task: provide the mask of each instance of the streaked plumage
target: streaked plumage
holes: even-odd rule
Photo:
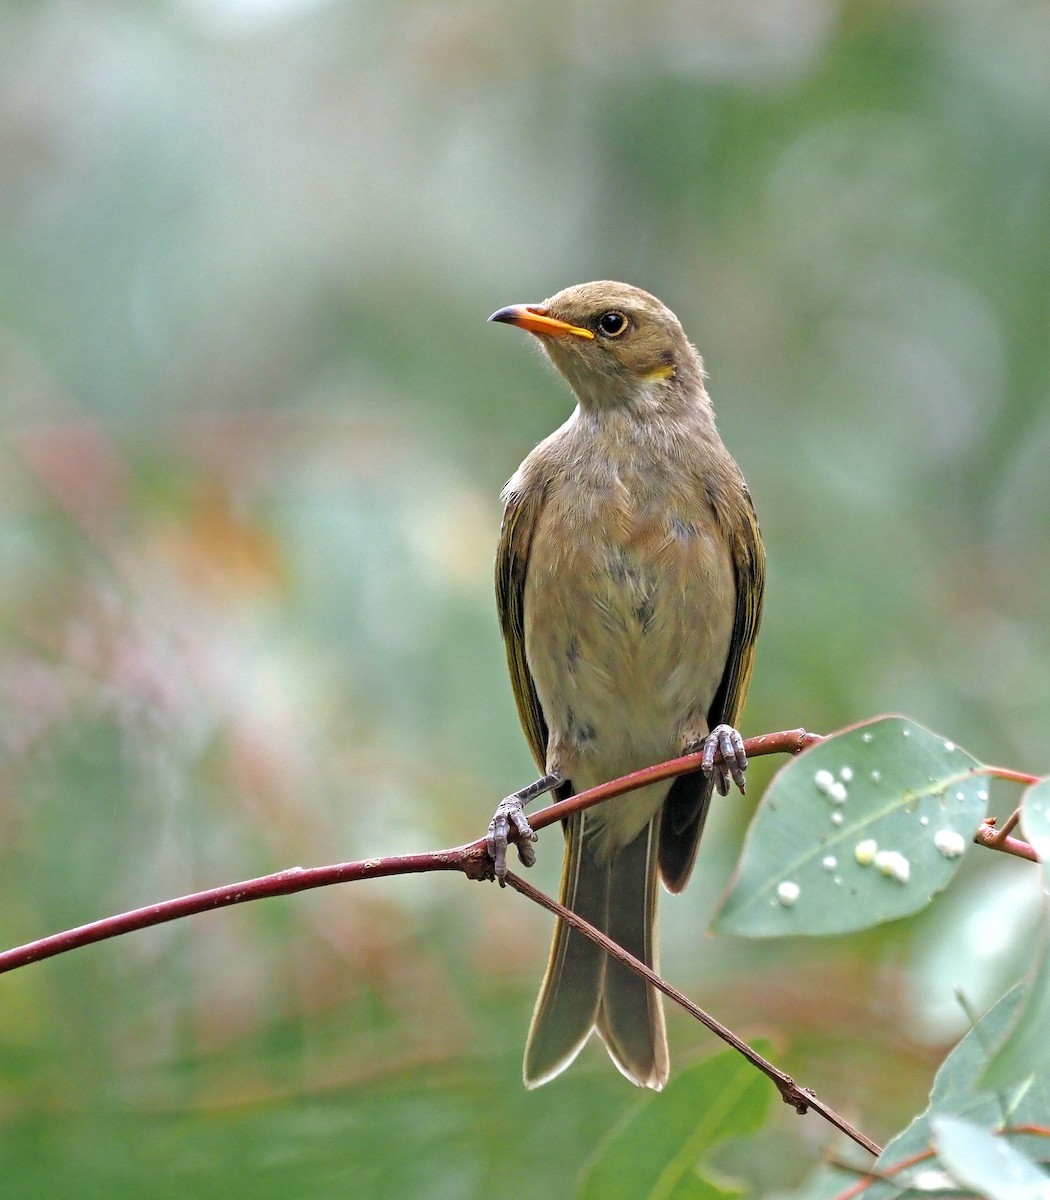
[[[576,394],[578,406],[567,422],[530,452],[503,492],[506,505],[496,565],[497,601],[516,701],[527,739],[541,772],[561,772],[563,796],[698,747],[717,725],[735,725],[749,681],[763,595],[764,555],[751,500],[739,469],[718,437],[698,355],[672,312],[653,297],[624,283],[598,282],[566,289],[537,307],[516,306],[493,315],[534,332]],[[694,775],[644,789],[597,807],[567,822],[561,900],[643,960],[656,966],[656,874],[672,892],[682,890],[691,870],[714,782],[724,789],[727,774],[718,767],[713,776]],[[619,1069],[637,1083],[659,1089],[667,1079],[668,1063],[661,1000],[655,991],[576,932],[558,924],[526,1048],[525,1079],[533,1087],[564,1070],[596,1027]]]

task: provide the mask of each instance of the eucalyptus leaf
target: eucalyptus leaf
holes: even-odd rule
[[[749,828],[737,872],[715,923],[718,930],[754,937],[845,933],[916,913],[948,884],[987,807],[988,793],[980,762],[950,741],[905,718],[891,715],[851,728],[829,738],[792,760],[774,777]]]
[[[1044,779],[1026,790],[1022,800],[1021,827],[1025,837],[1038,853],[1044,896],[1044,911],[1039,945],[1033,956],[1033,966],[1018,1017],[998,1052],[988,1066],[982,1082],[987,1087],[999,1087],[1016,1082],[1034,1072],[1050,1070],[1050,918],[1050,779]]]
[[[702,1171],[702,1164],[713,1149],[727,1138],[750,1135],[762,1127],[773,1095],[771,1083],[734,1051],[726,1051],[679,1074],[662,1093],[645,1101],[623,1121],[600,1147],[582,1174],[578,1195],[582,1200],[715,1200],[740,1194]],[[768,1052],[768,1047],[759,1045],[760,1052]]]
[[[929,1150],[933,1139],[932,1122],[943,1115],[961,1117],[983,1128],[995,1129],[1007,1126],[1050,1124],[1050,1078],[1044,1073],[1033,1074],[1009,1088],[995,1092],[974,1087],[989,1059],[991,1047],[1000,1042],[1017,1017],[1022,998],[1022,989],[1016,985],[983,1016],[955,1047],[942,1064],[935,1077],[927,1108],[887,1144],[875,1167],[882,1174],[891,1174],[894,1167]],[[910,1181],[931,1168],[927,1159],[893,1177],[893,1182],[873,1182],[864,1193],[864,1200],[893,1200],[907,1192]],[[1028,1142],[1034,1147],[1039,1143],[1033,1136]],[[1025,1138],[1016,1143],[1025,1147]]]
[[[932,1121],[935,1146],[941,1163],[955,1181],[989,1200],[1050,1200],[1050,1177],[1033,1162],[1008,1142],[1006,1138],[957,1117],[941,1116]]]

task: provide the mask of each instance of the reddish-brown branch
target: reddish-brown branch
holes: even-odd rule
[[[972,839],[977,844],[1034,862],[1038,861],[1037,853],[1027,841],[1009,836],[1020,823],[1022,808],[1018,807],[1006,820],[1001,827],[997,827],[995,817],[986,817]],[[1026,786],[1031,786],[1041,781],[1042,777],[1004,767],[985,765],[976,773]]]
[[[113,916],[0,953],[0,973],[122,934],[223,907],[324,886],[386,876],[441,871],[459,871],[474,879],[491,879],[493,869],[482,838],[472,843],[451,849],[414,855],[392,856],[312,868],[295,867],[274,874],[200,892]],[[511,873],[506,880],[517,890],[581,930],[653,984],[738,1051],[775,1083],[783,1099],[801,1114],[812,1109],[876,1156],[880,1149],[815,1096],[762,1057],[738,1037],[594,927]],[[535,815],[532,824],[538,830],[570,814],[654,782],[698,770],[699,754],[676,759],[590,789],[564,802],[553,804]],[[822,739],[801,729],[758,736],[744,743],[749,757],[785,752],[795,754]]]
[[[936,1155],[932,1148],[927,1148],[889,1166],[883,1171],[857,1170],[863,1177],[845,1191],[838,1194],[833,1200],[855,1200],[874,1184],[882,1182],[893,1183],[899,1188],[901,1184],[896,1178],[900,1173],[923,1162],[928,1161]],[[999,1135],[1028,1135],[1050,1137],[1050,1129],[1037,1125],[1020,1125],[1008,1127],[998,1131]],[[837,1162],[838,1166],[845,1170],[855,1170],[846,1163]]]
[[[1008,782],[1013,782],[1026,786],[1030,786],[1040,781],[1042,777],[1008,768],[984,764],[979,770],[975,771],[975,774],[984,775],[994,778],[998,778]]]
[[[369,878],[436,871],[460,871],[473,879],[491,879],[492,870],[483,839],[459,847],[404,856],[393,856],[308,868],[299,867],[162,902],[102,919],[0,953],[0,974],[61,953],[158,924],[241,903]],[[698,770],[700,755],[691,755],[658,765],[589,790],[535,814],[531,825],[538,830],[569,814],[650,783]],[[795,753],[822,739],[801,729],[760,735],[744,742],[748,757],[784,752]]]
[[[648,785],[699,770],[702,755],[697,753],[670,760],[629,774],[579,793],[565,800],[550,804],[529,819],[532,830],[537,831],[596,804]],[[799,728],[756,736],[745,740],[745,750],[748,758],[780,753],[796,754],[824,740],[823,736]]]
[[[863,1177],[845,1191],[837,1195],[833,1200],[855,1200],[873,1185],[880,1182],[896,1183],[895,1177],[903,1171],[917,1165],[934,1157],[934,1150],[927,1148],[892,1165],[883,1172],[877,1171],[869,1171],[864,1173]]]
[[[280,895],[288,895],[324,886],[386,876],[456,870],[473,879],[492,879],[492,867],[483,838],[460,847],[411,855],[391,856],[311,868],[300,867],[150,905],[68,930],[0,953],[0,973],[126,933],[211,910]],[[524,895],[568,921],[653,984],[738,1051],[775,1083],[783,1099],[802,1114],[811,1108],[867,1150],[877,1156],[879,1147],[854,1129],[808,1089],[802,1088],[731,1032],[603,934],[519,878],[508,873],[507,882]],[[550,805],[533,816],[530,825],[537,831],[578,811],[650,784],[699,770],[700,755],[689,755],[642,770]],[[744,743],[749,758],[778,753],[797,754],[824,738],[798,729],[755,736]],[[981,844],[1034,859],[1034,850],[986,824],[974,838]],[[1035,782],[1035,778],[1003,768],[986,768],[983,773],[1022,783]]]
[[[1017,807],[1004,823],[1002,827],[997,828],[996,839],[1000,842],[1004,840],[1010,835],[1020,822],[1021,816],[1021,809]]]
[[[789,1075],[777,1068],[730,1030],[598,929],[512,872],[507,872],[506,884],[574,927],[649,982],[743,1056],[774,1083],[784,1101],[802,1115],[812,1109],[873,1155],[878,1156],[881,1152],[880,1147],[857,1130],[817,1097],[810,1089],[799,1086]]]
[[[145,928],[212,910],[275,896],[292,894],[320,887],[366,879],[444,870],[456,870],[471,874],[471,864],[487,857],[476,842],[469,846],[435,852],[378,858],[311,868],[292,867],[273,874],[215,888],[160,902],[83,925],[0,953],[0,974],[74,949]]]
[[[1005,835],[1007,830],[1000,830],[996,828],[994,817],[988,817],[974,834],[973,840],[976,844],[1034,862],[1039,862],[1035,849],[1025,841]]]

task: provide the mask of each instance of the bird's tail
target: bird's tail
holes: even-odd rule
[[[637,1085],[660,1089],[668,1077],[668,1056],[663,1012],[659,994],[646,982],[577,931],[560,922],[556,926],[548,966],[533,1015],[525,1051],[524,1076],[527,1087],[540,1086],[561,1072],[573,1061],[596,1026],[617,1068]],[[612,854],[595,854],[595,841],[586,836],[586,814],[578,814],[567,821],[565,859],[560,897],[562,903],[604,932],[639,959],[656,969],[655,917],[656,913],[658,818],[649,823],[631,843]]]

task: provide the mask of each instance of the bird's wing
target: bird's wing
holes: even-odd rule
[[[545,488],[526,486],[511,493],[504,513],[495,566],[497,608],[506,650],[510,677],[521,723],[534,758],[541,773],[546,771],[548,729],[526,658],[524,612],[524,591],[532,540],[543,508]]]
[[[735,579],[735,607],[730,649],[720,682],[708,713],[708,729],[724,723],[735,727],[742,709],[752,671],[765,585],[765,555],[751,498],[745,487],[739,518],[727,532]],[[713,778],[696,773],[678,778],[670,789],[665,805],[659,848],[659,867],[666,886],[673,892],[682,891],[691,872],[712,792]]]
[[[745,698],[753,667],[755,647],[761,614],[765,582],[765,555],[750,494],[745,490],[746,503],[742,507],[741,518],[730,532],[730,543],[736,587],[736,600],[730,650],[722,678],[708,714],[709,729],[724,723],[735,727]]]

